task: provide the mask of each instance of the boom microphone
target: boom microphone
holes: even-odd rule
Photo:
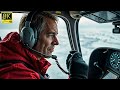
[[[69,75],[69,72],[65,71],[60,65],[57,59],[57,56],[55,55],[50,55],[50,56],[42,53],[36,50],[31,48],[27,45],[26,45],[28,49],[29,49],[43,56],[47,58],[50,58],[55,59],[56,63],[62,72],[64,72],[64,73]]]
[[[50,58],[55,59],[58,57],[55,55],[47,55],[40,52],[36,50],[31,48],[31,47],[28,46],[30,45],[25,45],[26,47],[32,51],[34,51],[34,52],[43,56],[46,58]]]

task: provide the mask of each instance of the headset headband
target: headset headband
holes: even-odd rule
[[[38,10],[34,10],[36,11],[31,11],[28,15],[26,19],[26,21],[32,21],[32,19],[34,15]]]

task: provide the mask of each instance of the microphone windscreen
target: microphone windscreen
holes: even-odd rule
[[[57,56],[56,55],[52,55],[52,59],[57,59]]]

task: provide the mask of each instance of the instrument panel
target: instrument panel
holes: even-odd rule
[[[113,48],[107,47],[100,47],[96,49],[91,53],[89,63],[89,67],[88,78],[93,79],[119,79],[120,77],[120,49]]]
[[[108,52],[108,54],[106,62],[106,67],[108,71],[113,73],[114,74],[118,77],[120,76],[120,50],[116,49],[109,49]]]
[[[115,52],[111,53],[111,54],[109,59],[111,67],[113,67],[115,69],[119,69],[120,67],[120,52]]]

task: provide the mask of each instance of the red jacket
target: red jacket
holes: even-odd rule
[[[48,68],[51,64],[44,58],[42,56],[41,60],[38,60],[36,56],[34,54],[24,47],[24,46],[20,41],[20,37],[18,33],[16,32],[12,32],[7,35],[6,36],[1,42],[0,40],[0,64],[6,61],[13,61],[18,60],[22,61],[26,63],[33,68],[34,68],[34,70],[30,68],[29,68],[25,65],[22,63],[8,63],[6,64],[2,67],[0,67],[0,78],[5,79],[40,79],[40,77],[37,71],[38,71],[44,76]]]

